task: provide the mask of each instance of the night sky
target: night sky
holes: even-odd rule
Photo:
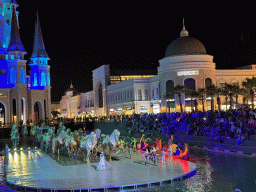
[[[241,66],[256,63],[256,44],[255,31],[256,33],[254,10],[252,13],[247,6],[246,11],[244,11],[241,5],[229,5],[225,7],[217,5],[213,6],[198,6],[190,7],[189,12],[183,7],[170,4],[160,3],[145,1],[147,3],[136,3],[128,1],[120,1],[121,3],[111,3],[107,1],[103,3],[98,1],[94,4],[83,1],[35,0],[17,0],[18,4],[20,32],[22,42],[27,52],[25,59],[29,60],[32,52],[33,44],[34,29],[36,18],[36,13],[38,10],[46,50],[50,58],[49,64],[51,68],[52,101],[60,101],[61,97],[69,86],[72,80],[74,86],[78,91],[85,92],[92,90],[92,71],[104,64],[110,64],[110,69],[133,69],[156,68],[159,66],[159,60],[163,58],[167,47],[175,38],[179,37],[182,26],[182,19],[185,18],[185,24],[190,36],[196,38],[202,42],[206,48],[207,53],[214,56],[214,60],[217,69],[230,69]]]

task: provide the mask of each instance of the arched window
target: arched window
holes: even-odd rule
[[[13,115],[13,123],[16,123],[17,119],[16,113],[17,114],[16,104],[16,100],[15,97],[12,101],[12,103],[13,111],[12,109]]]
[[[37,77],[37,73],[34,73],[34,79],[33,86],[38,86]]]
[[[16,72],[15,68],[12,67],[10,70],[10,83],[16,83]]]
[[[205,81],[205,87],[207,87],[211,85],[212,83],[212,79],[210,78],[206,78]]]
[[[102,85],[100,82],[98,89],[98,91],[99,95],[98,93],[99,99],[99,108],[103,108],[103,94]]]
[[[0,110],[0,123],[1,125],[6,123],[5,120],[5,106],[3,105],[4,104],[0,102],[0,108],[3,110]]]
[[[10,42],[10,37],[7,37],[6,40],[6,47],[8,47]]]
[[[174,81],[172,80],[168,80],[166,83],[166,93],[171,93],[174,99],[174,92],[173,94],[174,90]]]
[[[45,72],[41,72],[41,86],[46,86],[46,77]]]
[[[144,90],[145,98],[146,101],[149,100],[148,97],[148,90],[146,89]]]
[[[140,88],[138,91],[138,100],[141,101],[142,99],[142,94]]]
[[[189,79],[185,79],[184,83],[184,87],[188,89],[192,89],[195,90],[196,89],[195,84],[195,79],[191,78],[187,78]]]
[[[25,83],[25,75],[24,68],[20,68],[20,83]]]
[[[48,71],[48,76],[47,80],[48,82],[48,86],[50,86],[50,73]]]

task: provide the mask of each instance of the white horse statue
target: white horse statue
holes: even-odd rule
[[[13,147],[16,148],[19,143],[20,137],[20,133],[19,135],[18,129],[16,125],[17,124],[14,124],[11,131],[11,135],[9,136],[11,136],[11,140],[13,143]]]
[[[43,134],[42,141],[46,146],[47,151],[48,149],[49,148],[51,147],[51,143],[53,143],[54,138],[53,140],[55,129],[55,127],[51,127],[47,126],[48,127],[43,126],[45,127],[41,127],[42,130],[42,128],[46,129],[46,127],[48,131]]]
[[[97,140],[96,133],[92,132],[88,135],[87,135],[81,139],[80,145],[80,149],[81,147],[84,151],[85,148],[87,152],[87,156],[86,160],[88,164],[90,163],[89,158],[90,150],[91,152],[97,143]]]
[[[112,151],[116,146],[117,142],[118,144],[120,133],[118,129],[115,129],[110,136],[107,135],[104,139],[102,143],[103,151],[105,151],[105,154],[107,154],[106,151],[107,153],[107,149],[109,149],[109,159],[111,162],[111,155]]]

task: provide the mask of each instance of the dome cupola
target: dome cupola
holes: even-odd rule
[[[171,42],[167,48],[165,53],[165,57],[167,57],[179,55],[188,55],[207,54],[204,46],[200,41],[195,38],[189,37],[188,32],[185,28],[184,22],[184,18],[183,21],[183,28],[181,32],[180,33],[180,37]]]

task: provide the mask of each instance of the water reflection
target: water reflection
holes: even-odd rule
[[[207,151],[202,150],[204,149],[197,149],[193,148],[190,150],[191,156],[191,161],[197,165],[197,173],[192,177],[183,181],[170,184],[165,184],[160,187],[157,187],[149,189],[141,189],[138,191],[145,191],[151,192],[155,191],[162,192],[198,192],[196,191],[205,192],[203,191],[212,192],[233,192],[237,189],[239,189],[243,192],[251,192],[256,191],[255,177],[256,167],[255,165],[256,159],[248,157],[231,155],[227,154],[223,154]]]

